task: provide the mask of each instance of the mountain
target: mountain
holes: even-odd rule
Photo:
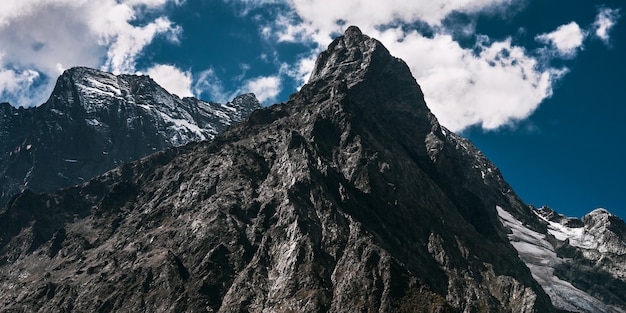
[[[498,209],[502,221],[511,231],[509,235],[510,240],[537,280],[551,297],[553,303],[561,308],[577,312],[626,312],[626,225],[623,220],[603,209],[597,209],[580,219],[566,217],[547,207],[536,209],[531,207],[532,212],[547,226],[542,230],[532,229],[512,216],[501,208]]]
[[[0,103],[0,206],[6,204],[10,198],[26,188],[36,192],[50,192],[66,186],[82,183],[115,167],[171,146],[180,146],[192,141],[209,140],[228,126],[243,119],[260,106],[253,94],[244,94],[225,104],[209,103],[193,98],[180,98],[167,92],[147,76],[123,75],[118,76],[88,68],[71,68],[60,76],[49,100],[41,106],[32,108],[15,108],[7,103]]]
[[[0,211],[0,307],[2,312],[45,311],[292,312],[558,312],[567,305],[549,297],[553,294],[524,254],[520,238],[549,249],[559,242],[542,212],[524,204],[505,181],[497,168],[468,141],[442,127],[426,106],[421,89],[402,60],[393,57],[381,43],[351,26],[319,56],[309,82],[285,102],[254,111],[247,120],[206,141],[168,149],[125,165],[83,184],[45,195],[24,191]],[[619,246],[619,241],[607,232],[618,228],[600,226],[609,215],[602,213],[581,222]],[[580,302],[598,301],[606,311],[624,309],[624,303],[600,300],[591,292],[567,286],[591,297]],[[575,257],[562,256],[563,264],[574,264]],[[590,265],[588,274],[599,272]],[[575,278],[586,283],[584,275]]]

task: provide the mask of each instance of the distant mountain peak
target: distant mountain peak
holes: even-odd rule
[[[362,35],[362,32],[358,26],[351,25],[345,30],[344,35],[345,36],[351,36],[358,35]]]
[[[261,107],[254,94],[241,95],[226,103],[212,103],[193,98],[182,99],[168,92],[149,77],[144,75],[118,75],[86,67],[74,67],[67,70],[58,78],[54,89],[47,102],[37,107],[16,109],[7,104],[0,104],[0,207],[21,190],[29,188],[36,192],[51,191],[63,187],[82,183],[119,165],[132,161],[168,147],[179,146],[192,142],[211,139],[229,126],[244,119],[253,111]]]
[[[599,208],[595,209],[586,215],[602,215],[615,216],[612,213],[607,210],[603,208]]]

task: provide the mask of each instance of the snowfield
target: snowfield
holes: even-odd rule
[[[567,260],[558,257],[552,245],[546,240],[546,236],[530,229],[501,207],[497,206],[497,211],[503,225],[510,230],[509,240],[517,251],[520,257],[530,269],[533,276],[541,285],[549,296],[556,307],[572,311],[597,312],[626,312],[606,305],[597,299],[554,275],[554,266],[562,263]],[[592,236],[584,234],[583,228],[565,229],[550,224],[561,224],[549,222],[549,232],[559,240],[569,239],[581,245],[592,246]]]

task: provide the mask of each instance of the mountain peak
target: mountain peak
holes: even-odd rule
[[[359,27],[352,25],[353,26],[349,26],[344,33],[344,36],[358,35],[362,35],[362,33]]]
[[[38,107],[15,109],[8,104],[0,106],[0,207],[8,202],[14,195],[27,188],[35,192],[45,192],[81,183],[119,165],[145,156],[159,150],[198,141],[211,139],[229,126],[242,120],[261,105],[253,94],[240,95],[228,103],[207,102],[193,98],[182,99],[168,92],[146,75],[116,75],[96,69],[81,67],[73,67],[65,71],[58,79],[54,89],[47,102]]]
[[[414,78],[407,64],[402,60],[393,56],[381,42],[365,34],[356,26],[349,26],[343,35],[338,37],[319,55],[308,83],[304,86],[299,96],[330,93],[330,98],[336,98],[342,94],[350,98],[350,102],[356,105],[351,107],[360,111],[368,111],[374,116],[380,116],[397,113],[410,117],[409,123],[420,126],[419,134],[425,135],[440,126],[427,107],[420,87]]]
[[[80,76],[101,75],[107,74],[108,75],[114,75],[97,69],[81,66],[76,66],[65,70],[62,75]]]
[[[363,34],[359,28],[355,26],[351,26],[346,29],[343,35],[337,38],[328,46],[327,50],[321,53],[317,60],[309,82],[313,82],[320,79],[347,81],[349,85],[353,85],[361,81],[372,66],[386,64],[393,58],[385,47],[377,40]]]
[[[599,208],[595,209],[587,214],[590,215],[606,215],[610,216],[614,215],[612,214],[607,210],[603,208]]]
[[[492,165],[469,143],[443,131],[427,108],[420,88],[405,62],[392,56],[380,42],[364,34],[356,27],[349,27],[318,59],[311,80],[286,102],[255,111],[247,121],[233,127],[211,142],[168,150],[114,170],[81,186],[48,195],[22,194],[0,213],[0,272],[12,286],[0,284],[0,303],[8,303],[14,311],[27,311],[31,306],[47,311],[66,305],[80,311],[273,311],[330,312],[375,310],[380,312],[403,311],[438,312],[447,311],[552,312],[550,301],[509,242],[495,206],[518,212],[526,206],[513,194]],[[137,110],[155,105],[136,96]],[[39,215],[30,214],[29,208],[36,208]]]

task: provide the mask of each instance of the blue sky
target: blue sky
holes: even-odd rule
[[[117,73],[147,73],[168,90],[181,96],[194,96],[211,101],[226,101],[243,92],[254,92],[265,105],[284,101],[306,81],[318,53],[349,25],[357,25],[366,33],[382,41],[394,55],[406,61],[425,94],[427,103],[443,125],[470,138],[502,171],[506,179],[526,202],[538,206],[547,205],[570,216],[581,216],[599,206],[626,218],[626,165],[624,161],[626,129],[623,122],[626,117],[623,74],[626,70],[626,25],[623,1],[491,0],[389,1],[277,0],[3,0],[0,6],[0,101],[7,101],[16,106],[37,106],[47,99],[58,75],[71,66],[87,66]]]

